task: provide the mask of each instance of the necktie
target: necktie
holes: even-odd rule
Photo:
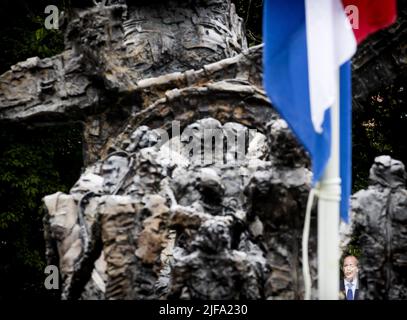
[[[348,287],[346,298],[348,300],[355,300],[353,299],[352,284],[350,283],[347,285]]]

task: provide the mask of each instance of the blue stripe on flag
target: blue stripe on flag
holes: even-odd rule
[[[263,26],[263,37],[264,45],[263,62],[264,72],[263,85],[273,105],[287,123],[311,156],[313,175],[313,184],[320,180],[330,155],[331,129],[331,120],[329,108],[324,114],[323,131],[320,135],[314,129],[311,117],[308,70],[305,10],[305,0],[266,0],[264,5]]]
[[[352,162],[351,132],[352,128],[352,102],[351,79],[351,62],[349,61],[341,66],[340,71],[340,172],[342,189],[340,211],[342,219],[346,222],[348,222],[348,213],[350,205],[351,186],[352,176],[351,164]]]

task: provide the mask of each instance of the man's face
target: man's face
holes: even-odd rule
[[[356,258],[352,256],[351,256],[344,258],[343,269],[344,275],[346,280],[349,281],[351,281],[356,278],[358,271],[358,262]]]

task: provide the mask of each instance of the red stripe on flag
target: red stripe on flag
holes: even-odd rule
[[[345,8],[352,5],[357,7],[358,11],[359,28],[355,28],[355,22],[350,19],[352,24],[354,33],[358,43],[364,40],[368,35],[388,26],[395,22],[397,15],[397,7],[396,0],[341,0]],[[349,19],[353,13],[355,12],[347,12]]]

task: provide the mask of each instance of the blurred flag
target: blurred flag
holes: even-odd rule
[[[353,5],[359,10],[351,17],[359,19],[359,33],[355,36],[341,0],[264,0],[263,31],[264,50],[263,57],[264,77],[263,81],[264,87],[273,105],[284,119],[312,157],[313,185],[321,179],[330,156],[331,144],[331,122],[330,109],[336,98],[337,87],[340,82],[340,114],[341,122],[340,169],[342,185],[341,217],[347,220],[351,181],[351,83],[350,60],[356,50],[356,43],[378,28],[386,26],[394,20],[395,0],[383,1],[366,1],[362,0],[344,1],[345,5]],[[372,2],[380,2],[382,7],[389,6],[389,9],[382,9],[388,18],[379,19],[377,15],[381,11],[375,6],[369,7]],[[370,14],[374,14],[375,18],[369,18]],[[340,81],[337,77],[340,69]]]

